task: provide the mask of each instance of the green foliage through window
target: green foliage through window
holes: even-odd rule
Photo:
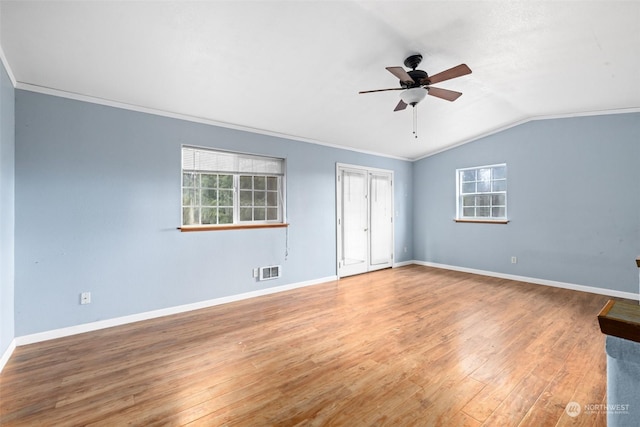
[[[188,147],[183,147],[182,188],[182,225],[226,225],[230,224],[284,222],[284,160],[280,159]]]

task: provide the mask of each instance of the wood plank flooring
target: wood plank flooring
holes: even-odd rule
[[[583,412],[572,418],[563,411],[567,403],[596,404],[606,402],[606,362],[603,337],[597,325],[597,314],[609,297],[419,266],[408,266],[353,277],[281,293],[17,348],[0,376],[0,425],[103,426],[137,425],[250,426],[592,426],[605,425],[607,414]]]

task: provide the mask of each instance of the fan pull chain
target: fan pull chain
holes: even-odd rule
[[[413,132],[414,136],[417,140],[418,137],[417,132],[417,109],[415,104],[413,107]]]

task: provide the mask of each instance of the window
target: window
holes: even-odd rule
[[[506,164],[495,165],[461,169],[457,169],[457,220],[507,221],[507,171]]]
[[[284,159],[183,146],[182,151],[182,226],[208,225],[212,226],[266,224],[284,223],[285,213],[284,206],[285,168]]]

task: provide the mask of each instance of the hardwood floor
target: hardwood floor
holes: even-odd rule
[[[379,426],[528,426],[605,425],[605,413],[581,413],[576,417],[569,417],[563,409],[572,400],[582,405],[606,402],[606,362],[603,336],[599,331],[596,316],[609,297],[419,266],[407,266],[200,310],[16,348],[0,377],[0,425],[103,426],[133,425],[292,426]]]

